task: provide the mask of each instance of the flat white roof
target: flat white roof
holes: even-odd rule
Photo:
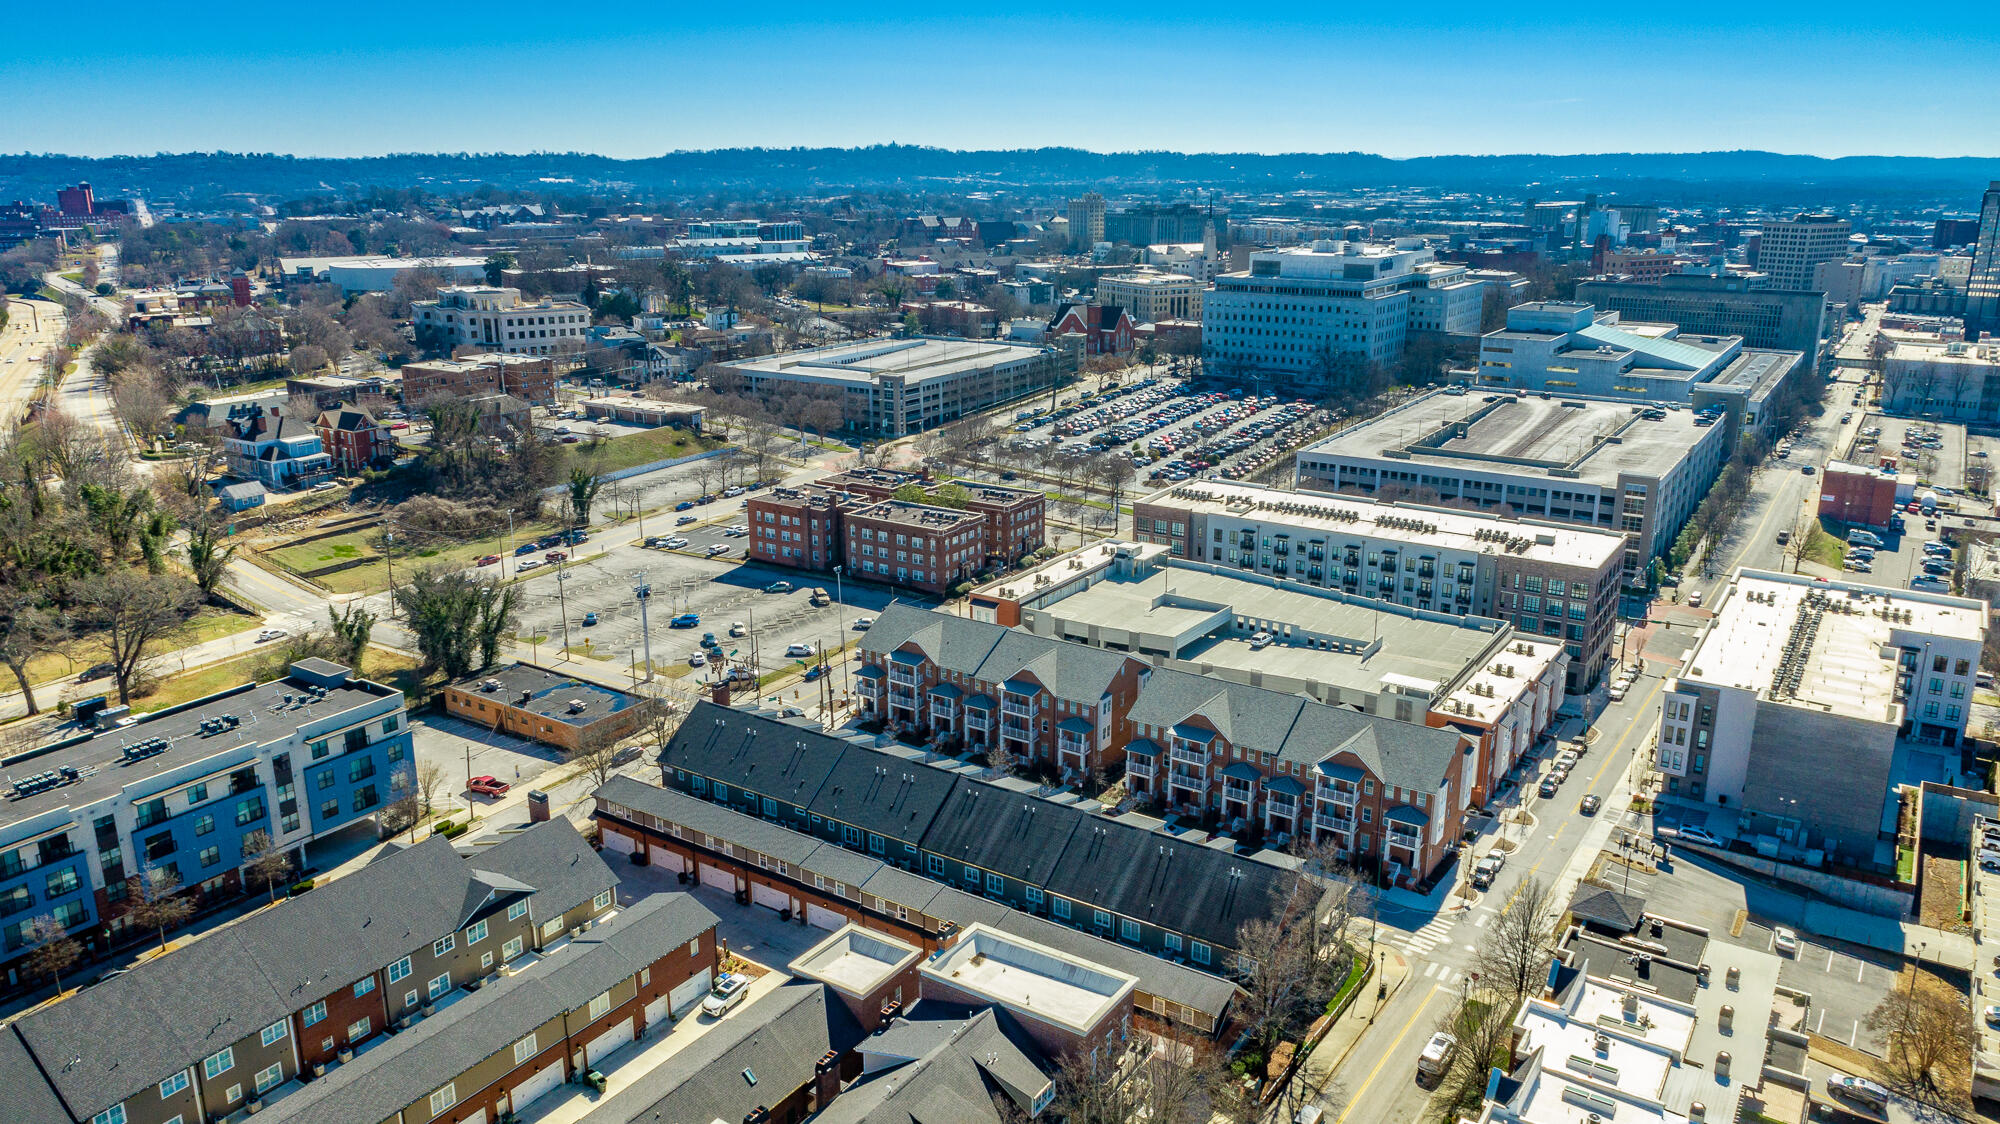
[[[1717,616],[1687,658],[1681,679],[1691,683],[1756,691],[1769,699],[1878,722],[1892,720],[1898,667],[1898,649],[1924,637],[1940,637],[1978,644],[1984,635],[1987,606],[1978,600],[1844,582],[1825,582],[1798,575],[1746,570],[1733,577],[1717,609]],[[1818,619],[1812,640],[1803,652],[1786,653],[1795,626],[1804,616]],[[1795,672],[1795,691],[1783,691],[1777,686],[1789,668]]]
[[[983,998],[1012,1012],[1056,1024],[1076,1034],[1085,1034],[1128,1002],[1138,978],[1081,959],[1055,949],[976,924],[968,928],[945,954],[920,966],[920,973],[952,988]]]
[[[793,974],[815,979],[855,996],[865,996],[875,991],[923,955],[920,948],[850,923],[792,961],[788,968]]]
[[[1513,553],[1535,561],[1597,569],[1617,561],[1624,547],[1624,535],[1566,524],[1524,520],[1471,511],[1373,500],[1365,497],[1289,491],[1243,483],[1202,480],[1174,485],[1139,502],[1184,507],[1209,516],[1236,516],[1292,525],[1309,532],[1325,533],[1333,543],[1342,535],[1391,539],[1415,545],[1483,554]]]
[[[909,339],[873,339],[792,351],[732,364],[734,368],[751,374],[784,375],[874,383],[886,375],[920,379],[982,371],[1000,365],[1027,361],[1046,353],[1043,347],[994,341],[921,337]]]

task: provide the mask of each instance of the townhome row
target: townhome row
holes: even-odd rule
[[[1485,799],[1554,721],[1566,658],[1557,646],[1516,639],[1502,622],[1388,620],[1361,625],[1360,640],[1321,648],[1300,635],[1275,640],[1263,618],[1242,619],[1195,590],[1172,605],[1181,620],[1218,618],[1231,637],[1189,660],[1117,647],[1100,633],[1086,644],[897,605],[884,612],[862,643],[856,682],[863,710],[897,732],[943,746],[1003,751],[1069,778],[1124,775],[1130,792],[1159,814],[1215,815],[1223,827],[1277,846],[1304,839],[1336,847],[1351,863],[1420,881],[1448,857],[1468,808]],[[1414,628],[1409,649],[1423,655],[1404,662],[1384,639]],[[1110,614],[1122,625],[1139,628],[1147,608],[1127,605]],[[1241,647],[1249,660],[1275,663],[1269,671],[1233,664],[1223,646]],[[1299,615],[1327,627],[1344,602]],[[1167,578],[1187,586],[1203,575],[1174,573]],[[1307,591],[1298,596],[1316,602],[1330,595]]]
[[[616,878],[566,820],[537,826],[466,859],[441,837],[388,852],[357,872],[257,913],[24,1016],[0,1033],[0,1069],[20,1079],[7,1088],[50,1108],[28,1119],[87,1124],[208,1124],[263,1105],[288,1085],[349,1061],[382,1033],[404,1030],[526,958],[547,950],[614,909]],[[374,1113],[334,1115],[344,1121],[398,1119],[401,1103]],[[465,1086],[452,1095],[467,1102],[483,1090]]]
[[[198,897],[228,896],[243,888],[242,867],[264,842],[293,854],[316,839],[374,817],[381,808],[414,789],[410,737],[402,692],[354,677],[348,669],[318,658],[295,662],[284,679],[240,687],[131,721],[122,709],[87,703],[77,709],[83,733],[0,761],[9,776],[9,802],[0,816],[0,962],[25,955],[27,926],[37,917],[51,916],[93,947],[117,939],[129,924],[129,880],[148,871],[165,872]]]
[[[1562,642],[1570,658],[1567,690],[1575,694],[1595,684],[1609,658],[1616,625],[1618,582],[1626,538],[1617,532],[1516,517],[1499,510],[1486,512],[1381,501],[1359,496],[1287,491],[1228,481],[1190,481],[1135,502],[1134,538],[1170,547],[1176,557],[1233,567],[1418,608],[1507,619],[1526,635]]]
[[[1044,498],[1035,493],[983,485],[968,487],[965,508],[889,499],[897,489],[922,479],[895,472],[857,472],[827,478],[815,484],[775,489],[753,495],[748,502],[749,557],[763,562],[822,573],[840,570],[852,577],[941,593],[996,565],[1012,564],[1044,543]]]
[[[1298,888],[1289,859],[1278,865],[1083,811],[1077,806],[1034,797],[1032,788],[992,784],[924,763],[916,750],[904,755],[704,703],[698,705],[660,757],[665,785],[710,799],[1017,908],[1202,966],[1234,946],[1242,923],[1284,911]]]
[[[1077,912],[1058,920],[1050,908],[1028,907],[1025,892],[1009,900],[988,893],[985,877],[963,880],[962,862],[954,864],[948,877],[924,875],[916,863],[891,861],[889,841],[872,832],[862,832],[860,845],[838,842],[736,809],[745,805],[739,794],[719,803],[712,784],[704,797],[619,776],[596,791],[596,817],[606,852],[636,854],[638,861],[675,871],[688,881],[730,892],[747,905],[771,910],[802,924],[832,931],[850,923],[936,953],[974,925],[983,925],[1135,978],[1130,1004],[1142,1029],[1164,1033],[1171,1027],[1214,1038],[1226,1025],[1236,985],[1210,972],[1223,970],[1223,954],[1208,945],[1208,970],[1189,962],[1190,944],[1173,960],[1120,939],[1109,929],[1077,928]],[[774,736],[809,735],[818,750],[837,738],[744,715]],[[1019,806],[1038,798],[994,788]],[[879,857],[868,849],[879,839]]]

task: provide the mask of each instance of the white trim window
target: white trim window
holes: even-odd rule
[[[288,1032],[285,1020],[280,1020],[262,1029],[260,1037],[262,1045],[268,1047],[286,1038]]]
[[[608,889],[597,893],[593,899],[593,908],[600,910],[609,909],[613,903],[613,891]]]
[[[376,987],[376,980],[372,975],[356,982],[353,986],[353,996],[357,998],[362,997],[373,992]]]
[[[523,939],[517,936],[508,940],[502,947],[502,961],[509,961],[521,955],[524,948]]]
[[[275,1063],[256,1074],[255,1087],[257,1093],[261,1095],[273,1087],[282,1083],[284,1079],[282,1065]]]
[[[465,939],[467,945],[475,944],[486,939],[488,932],[488,924],[486,920],[482,919],[465,930]]]
[[[327,1011],[325,1000],[315,1002],[303,1012],[302,1021],[303,1025],[309,1027],[314,1025],[326,1017]]]
[[[388,981],[393,984],[409,976],[412,970],[411,959],[406,956],[389,966],[388,973]]]
[[[538,1052],[537,1036],[533,1032],[516,1042],[513,1047],[514,1065],[519,1066],[524,1064]]]
[[[203,1065],[206,1078],[214,1079],[229,1071],[234,1066],[233,1047],[226,1047],[204,1059]]]
[[[364,1016],[347,1026],[347,1038],[350,1045],[368,1036],[372,1030],[372,1022],[370,1016]]]
[[[442,957],[453,950],[455,946],[455,935],[448,933],[436,940],[433,945],[433,957]]]
[[[453,1107],[457,1102],[455,1090],[455,1083],[448,1083],[431,1093],[429,1099],[429,1107],[433,1117],[441,1114]]]
[[[510,921],[517,920],[526,915],[528,911],[528,904],[525,898],[509,905],[506,918]]]
[[[190,1084],[188,1072],[184,1070],[171,1076],[159,1084],[159,1091],[161,1099],[167,1099],[186,1090]]]
[[[611,1009],[611,993],[607,991],[592,999],[588,1006],[588,1019],[592,1021],[602,1017]]]
[[[123,1104],[115,1105],[93,1117],[92,1124],[127,1124],[127,1116]]]
[[[451,978],[448,972],[431,979],[428,985],[428,997],[434,1000],[451,990]]]

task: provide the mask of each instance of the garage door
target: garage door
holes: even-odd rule
[[[671,990],[667,998],[671,1014],[678,1019],[697,1004],[709,989],[712,983],[711,969],[704,967],[699,973]]]
[[[736,881],[733,873],[705,864],[700,864],[700,884],[734,893],[736,887]]]
[[[462,1124],[486,1124],[487,1117],[485,1108],[482,1106],[471,1115],[465,1118]]]
[[[848,922],[841,914],[808,902],[806,909],[807,920],[812,926],[835,931]]]
[[[596,1037],[586,1046],[586,1063],[593,1066],[605,1055],[633,1041],[634,1035],[634,1020],[630,1016]]]
[[[650,863],[667,871],[679,873],[688,869],[686,862],[680,854],[664,847],[655,846],[650,849]]]
[[[789,896],[782,890],[752,881],[751,886],[751,899],[754,904],[765,906],[777,910],[790,909],[791,902]]]
[[[606,830],[601,833],[604,850],[620,854],[630,854],[636,850],[635,841],[630,837],[616,831]]]
[[[515,1088],[511,1098],[511,1108],[518,1114],[537,1099],[560,1086],[564,1077],[564,1064],[559,1058],[528,1078]]]

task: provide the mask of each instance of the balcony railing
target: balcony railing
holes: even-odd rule
[[[1152,779],[1156,774],[1156,767],[1151,760],[1146,758],[1133,757],[1128,759],[1126,769],[1127,773],[1135,778]]]
[[[1391,847],[1399,847],[1415,852],[1421,848],[1421,837],[1416,834],[1405,834],[1392,830],[1387,838],[1387,845]]]
[[[1175,768],[1171,768],[1169,774],[1170,783],[1184,787],[1205,791],[1207,785],[1205,775],[1199,772]]]
[[[892,685],[890,689],[890,701],[897,706],[915,707],[917,700],[917,693],[912,689],[896,685]]]
[[[932,716],[940,721],[951,722],[956,716],[956,709],[953,703],[933,698],[931,705]]]
[[[1251,803],[1253,792],[1253,787],[1250,783],[1236,780],[1225,780],[1223,794],[1226,799],[1246,804]]]
[[[1013,722],[1003,719],[1001,726],[1001,733],[1003,737],[1019,740],[1030,740],[1033,735],[1033,728],[1027,724]]]
[[[1354,826],[1354,820],[1350,817],[1335,817],[1322,812],[1314,814],[1313,822],[1317,829],[1345,833],[1352,833]]]
[[[980,709],[968,709],[965,714],[965,726],[969,732],[987,732],[991,727],[991,720],[988,712]]]
[[[1334,787],[1322,788],[1318,795],[1321,802],[1351,809],[1358,803],[1358,794],[1353,790]]]
[[[915,669],[899,664],[892,664],[888,669],[888,678],[893,684],[916,685],[920,678]]]
[[[1065,734],[1059,737],[1058,747],[1060,752],[1072,754],[1087,754],[1090,749],[1090,741],[1085,737]]]
[[[1012,697],[1002,700],[1001,709],[1003,715],[1025,719],[1033,718],[1035,714],[1035,709],[1032,703],[1016,702]]]
[[[881,688],[875,680],[868,678],[857,679],[856,686],[857,693],[868,698],[880,698]]]
[[[1275,792],[1266,792],[1267,806],[1272,813],[1288,817],[1294,816],[1296,809],[1296,803],[1295,798],[1289,795]]]
[[[1205,767],[1207,763],[1208,757],[1206,750],[1192,747],[1182,743],[1176,743],[1170,750],[1171,757],[1176,762]]]

